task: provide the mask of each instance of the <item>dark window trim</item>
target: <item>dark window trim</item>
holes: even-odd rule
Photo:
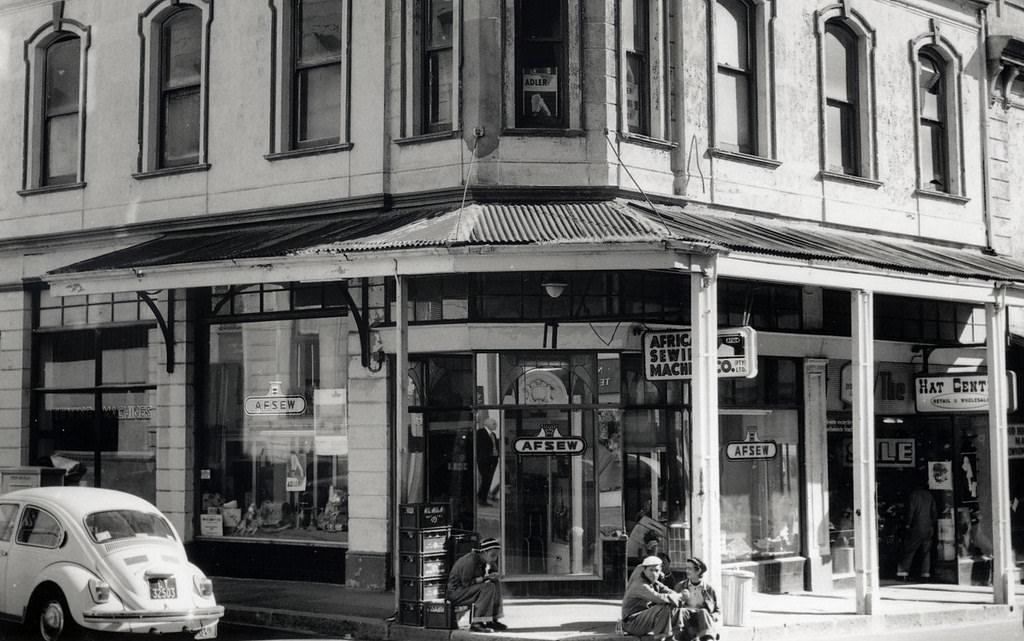
[[[746,59],[742,68],[719,62],[720,52],[717,51],[713,62],[717,76],[727,76],[731,78],[740,78],[746,89],[748,102],[746,113],[736,113],[737,124],[746,121],[750,139],[747,148],[740,144],[734,145],[722,142],[716,134],[714,148],[755,157],[761,152],[759,148],[758,90],[757,75],[757,40],[756,35],[757,15],[750,3],[745,0],[731,0],[731,2],[743,8],[745,18]],[[720,4],[729,12],[728,2],[716,0],[715,5]],[[713,33],[711,38],[717,48],[717,33]],[[717,115],[717,104],[713,104],[711,112]],[[716,24],[716,29],[721,26]]]
[[[419,81],[420,109],[420,135],[447,132],[453,130],[456,106],[449,101],[450,107],[447,121],[435,121],[431,119],[433,97],[429,91],[432,85],[431,69],[435,69],[430,63],[436,60],[447,51],[451,59],[452,83],[456,82],[457,65],[454,59],[454,38],[459,34],[454,23],[455,13],[454,3],[461,0],[453,0],[452,9],[453,13],[452,40],[447,46],[429,46],[427,35],[430,31],[430,22],[434,0],[416,0],[420,10],[420,38],[418,54],[420,58],[419,64],[420,76]]]
[[[157,132],[154,140],[156,151],[156,170],[175,169],[186,167],[194,167],[200,164],[203,151],[203,141],[201,135],[194,155],[182,160],[169,161],[164,157],[166,152],[165,141],[167,130],[167,107],[169,100],[179,96],[194,94],[198,97],[200,114],[197,120],[200,124],[203,118],[203,73],[201,69],[197,81],[193,84],[169,87],[167,73],[169,66],[170,40],[167,33],[169,24],[190,12],[196,12],[200,18],[198,30],[200,37],[200,66],[205,66],[205,53],[202,40],[202,11],[195,5],[177,5],[176,9],[161,19],[159,25],[159,55],[157,93]]]
[[[860,79],[859,38],[841,19],[834,18],[825,22],[825,36],[832,35],[843,45],[846,56],[847,91],[849,99],[837,98],[829,94],[827,78],[824,87],[826,115],[829,107],[836,108],[849,115],[849,130],[844,137],[849,140],[850,148],[842,148],[840,152],[842,157],[838,159],[830,158],[826,152],[826,167],[828,171],[852,176],[863,177],[863,152],[860,138],[863,127],[863,117],[859,102],[861,95]],[[827,46],[824,53],[827,57]]]
[[[342,64],[348,44],[344,41],[347,34],[343,34],[341,47],[336,56],[313,63],[302,63],[300,59],[302,39],[302,12],[303,0],[291,0],[291,22],[289,70],[290,96],[289,94],[291,121],[289,125],[289,151],[297,151],[315,148],[333,147],[341,144],[341,125],[345,110],[345,104],[339,105],[338,135],[316,139],[300,139],[301,126],[304,121],[301,96],[303,84],[300,79],[304,72],[336,66],[340,84],[345,82],[343,75],[344,69]]]
[[[711,156],[717,158],[755,165],[774,170],[782,165],[782,161],[766,157],[714,147],[708,149]]]
[[[60,32],[60,35],[46,46],[43,65],[43,86],[40,140],[41,144],[40,171],[40,187],[62,186],[79,182],[77,157],[74,173],[55,176],[48,175],[50,152],[49,124],[52,119],[64,116],[74,115],[76,119],[76,133],[74,144],[76,155],[81,152],[78,144],[80,137],[77,132],[80,125],[80,114],[82,79],[79,75],[75,99],[73,103],[62,109],[51,109],[49,105],[50,86],[49,69],[49,57],[54,46],[72,41],[77,41],[75,63],[81,69],[82,42],[79,36],[66,32]]]
[[[186,165],[156,169],[148,171],[133,173],[132,178],[139,180],[174,175],[208,171],[212,166],[208,163],[199,163],[201,164]]]
[[[885,184],[884,182],[857,175],[842,173],[833,171],[821,170],[818,175],[819,179],[840,182],[845,182],[851,184],[859,185],[875,189],[879,188]]]
[[[560,33],[556,36],[526,40],[524,36],[522,0],[514,0],[514,25],[515,31],[513,56],[515,85],[513,89],[515,96],[514,128],[518,130],[561,131],[568,129],[571,121],[568,111],[568,63],[571,53],[569,49],[570,42],[569,31],[569,0],[545,0],[558,3],[561,15]],[[531,126],[525,123],[523,97],[523,67],[524,49],[532,43],[539,44],[555,45],[556,59],[559,71],[558,80],[558,117],[550,124]]]
[[[393,139],[394,143],[401,146],[412,145],[451,139],[461,137],[462,131],[458,129],[453,129],[436,132],[412,135]]]
[[[87,182],[76,182],[56,185],[49,185],[19,190],[16,193],[20,196],[26,197],[50,193],[83,189],[87,186]]]
[[[354,146],[352,142],[348,142],[309,147],[298,148],[287,151],[276,152],[264,154],[264,159],[271,161],[281,160],[342,152],[351,150]]]

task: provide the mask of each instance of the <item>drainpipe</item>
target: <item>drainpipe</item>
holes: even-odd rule
[[[984,66],[980,75],[982,79],[982,86],[979,92],[980,112],[980,130],[982,162],[981,166],[982,176],[982,194],[983,218],[985,230],[986,253],[995,253],[994,242],[993,215],[991,197],[991,190],[989,184],[990,170],[989,117],[988,110],[990,102],[990,87],[987,64],[987,40],[988,36],[987,13],[986,8],[979,8],[978,13],[980,27],[978,33],[978,45],[977,50]]]

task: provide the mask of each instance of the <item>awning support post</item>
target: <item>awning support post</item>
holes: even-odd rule
[[[1006,368],[1006,329],[1007,313],[1005,305],[999,302],[985,305],[987,332],[986,336],[988,403],[989,456],[993,554],[992,565],[993,598],[995,604],[1013,605],[1015,598],[1015,589],[1017,572],[1011,542],[1009,515],[1010,498],[1009,493],[1007,404],[1008,394]]]
[[[877,612],[880,600],[878,568],[875,475],[874,373],[873,292],[862,290],[851,291],[852,333],[852,361],[853,405],[852,418],[855,548],[854,552],[856,607],[857,614],[873,614]]]
[[[392,566],[395,582],[396,613],[400,608],[400,528],[400,505],[408,499],[407,480],[404,469],[407,464],[407,457],[409,430],[409,383],[407,281],[405,277],[395,274],[396,283],[395,340],[395,366],[394,377],[395,405],[394,481],[393,542]]]
[[[166,371],[169,375],[175,371],[175,357],[174,353],[175,345],[174,327],[175,317],[175,288],[167,289],[168,294],[166,318],[148,292],[138,290],[137,295],[149,308],[155,317],[164,339],[166,354]]]
[[[707,577],[712,585],[721,585],[720,471],[717,356],[717,278],[714,259],[710,258],[707,264],[695,265],[690,277],[692,349],[692,377],[691,381],[693,494],[692,524],[693,552],[704,560],[708,567]]]
[[[342,289],[349,311],[356,325],[359,338],[361,362],[364,368],[369,368],[372,360],[369,322],[367,318],[369,304],[368,279],[362,278],[362,288],[361,306],[356,304],[349,291],[347,281]]]

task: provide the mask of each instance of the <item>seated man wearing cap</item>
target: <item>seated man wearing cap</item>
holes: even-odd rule
[[[685,567],[686,578],[675,586],[675,591],[686,595],[682,613],[683,621],[683,632],[681,636],[685,641],[696,640],[704,641],[716,639],[718,635],[715,628],[720,612],[716,591],[702,578],[707,570],[706,564],[697,557],[686,558]]]
[[[662,559],[652,555],[643,559],[638,570],[631,577],[623,599],[621,612],[622,628],[625,633],[639,637],[653,634],[655,639],[661,641],[669,638],[683,629],[684,622],[682,618],[681,607],[688,595],[680,594],[661,583],[662,573]]]
[[[500,548],[498,541],[492,538],[485,538],[480,542],[479,546],[456,561],[453,565],[449,574],[447,590],[447,598],[454,605],[472,605],[470,631],[485,633],[506,630],[506,626],[497,620],[503,616],[500,574],[495,570]]]

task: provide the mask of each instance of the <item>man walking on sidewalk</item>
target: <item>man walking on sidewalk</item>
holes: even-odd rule
[[[503,616],[500,576],[496,565],[500,548],[498,541],[492,538],[485,538],[480,542],[479,546],[456,561],[449,574],[447,590],[447,598],[454,606],[467,605],[471,606],[470,631],[486,633],[506,630],[507,626],[497,620]]]

